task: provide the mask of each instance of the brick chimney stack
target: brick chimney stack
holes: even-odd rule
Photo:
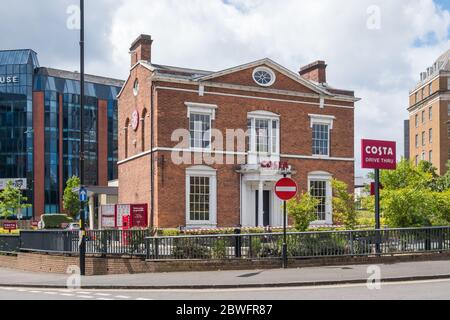
[[[152,39],[150,35],[141,34],[132,44],[130,48],[131,62],[131,66],[134,66],[137,62],[142,60],[146,61],[151,62],[151,48],[153,40]]]
[[[299,72],[302,77],[308,80],[314,81],[320,83],[326,83],[326,68],[327,66],[325,62],[320,60],[315,62],[314,62],[305,66],[301,68],[300,72]]]

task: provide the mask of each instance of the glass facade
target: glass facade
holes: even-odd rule
[[[32,184],[33,178],[33,130],[32,95],[33,73],[35,68],[39,66],[37,60],[36,53],[31,50],[11,50],[9,51],[0,51],[0,167],[0,178],[27,178],[29,189],[23,193],[31,203],[33,198]],[[33,208],[29,208],[23,212],[24,216],[31,216]]]
[[[80,127],[80,86],[77,73],[39,67],[36,53],[31,50],[15,50],[11,51],[0,51],[0,178],[27,178],[28,190],[23,194],[28,197],[29,203],[33,203],[34,174],[33,155],[35,133],[33,129],[33,92],[44,92],[44,98],[44,138],[44,164],[45,177],[43,186],[45,197],[45,212],[35,212],[35,215],[60,212],[61,195],[60,184],[64,187],[68,178],[79,175]],[[107,167],[107,176],[109,180],[117,179],[118,139],[117,119],[118,115],[117,96],[121,88],[121,82],[104,78],[86,76],[84,124],[85,130],[85,177],[87,185],[98,185],[98,156],[99,99],[106,101],[107,108],[106,112],[107,116],[101,123],[108,126],[107,139],[107,155],[101,157],[107,159],[107,163],[99,165]],[[25,212],[28,217],[32,217],[33,207]]]

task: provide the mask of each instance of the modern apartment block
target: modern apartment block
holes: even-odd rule
[[[32,205],[24,214],[25,218],[33,217],[38,219],[41,214],[61,212],[63,189],[68,178],[74,175],[79,176],[80,124],[80,86],[78,73],[39,66],[36,51],[28,50],[8,50],[0,51],[0,179],[26,179],[26,189],[23,193]],[[117,179],[117,96],[124,81],[90,75],[86,75],[85,139],[86,143],[85,164],[86,184],[92,185],[108,186],[108,180]]]
[[[420,81],[410,93],[409,100],[410,144],[410,158],[417,164],[422,160],[431,162],[437,169],[439,174],[443,174],[447,171],[446,164],[450,157],[450,50],[442,54],[427,70],[420,75]]]
[[[289,168],[301,192],[309,192],[320,201],[317,211],[317,223],[330,225],[333,221],[331,198],[331,179],[336,178],[347,183],[351,193],[354,188],[354,106],[357,99],[352,91],[336,89],[326,83],[326,62],[318,61],[293,72],[267,58],[216,72],[154,64],[152,54],[152,38],[142,34],[131,46],[131,67],[129,76],[119,96],[119,203],[148,204],[150,224],[155,227],[168,228],[183,226],[189,228],[248,226],[282,226],[282,203],[274,194],[274,185],[282,175],[279,168]]]

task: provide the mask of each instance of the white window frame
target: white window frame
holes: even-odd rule
[[[324,220],[317,220],[311,223],[312,225],[323,224],[329,224],[329,225],[333,224],[333,218],[332,195],[332,189],[331,182],[333,177],[330,173],[322,171],[316,171],[308,173],[308,192],[311,193],[311,182],[316,181],[322,181],[326,182],[326,215],[325,213],[326,219]]]
[[[274,113],[266,111],[254,111],[247,114],[247,119],[251,121],[251,130],[249,138],[249,143],[248,150],[249,154],[261,156],[265,156],[269,157],[274,156],[279,157],[280,153],[280,116]],[[255,130],[256,126],[256,120],[269,120],[268,131],[268,152],[257,152],[256,139],[256,134]],[[277,126],[278,130],[276,138],[275,152],[273,152],[274,148],[273,143],[273,121],[277,122]]]
[[[309,114],[310,120],[311,136],[312,138],[312,133],[313,127],[315,124],[322,125],[328,125],[328,144],[327,148],[328,154],[326,155],[317,155],[313,154],[311,155],[315,158],[330,158],[331,154],[330,145],[331,147],[331,130],[333,130],[334,122],[335,119],[336,121],[336,116],[327,115]],[[313,146],[311,144],[311,150]],[[310,141],[313,143],[313,140]]]
[[[274,71],[269,68],[262,66],[260,67],[258,67],[253,70],[252,77],[253,81],[258,85],[264,87],[268,87],[272,86],[275,82],[276,80],[276,76]],[[270,82],[266,84],[262,84],[256,81],[255,76],[255,74],[259,71],[261,71],[269,73],[271,76],[271,80]]]
[[[187,109],[187,116],[189,120],[192,114],[202,115],[206,115],[210,117],[210,121],[209,126],[211,132],[212,129],[212,123],[215,119],[216,113],[217,108],[218,110],[218,105],[189,102],[185,102]],[[189,149],[195,151],[211,151],[212,147],[212,138],[210,133],[210,136],[209,144],[208,148],[203,148],[193,147],[191,143],[190,130],[190,123],[188,128],[189,132]]]
[[[207,166],[194,166],[186,169],[186,183],[185,187],[186,205],[185,203],[186,209],[185,215],[186,221],[186,227],[191,228],[213,228],[217,227],[217,170]],[[208,177],[210,181],[210,196],[209,194],[210,201],[209,206],[210,210],[209,215],[209,220],[202,221],[192,220],[190,218],[190,177]]]
[[[429,130],[429,144],[432,144],[433,142],[433,130],[431,127]]]

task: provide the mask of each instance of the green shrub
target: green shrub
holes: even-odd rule
[[[41,216],[41,219],[45,229],[56,229],[61,228],[61,224],[73,222],[71,218],[64,214],[45,214]]]
[[[177,238],[173,240],[174,247],[172,253],[175,259],[206,259],[210,258],[209,250],[207,246],[203,245],[199,239],[183,238]]]
[[[217,260],[226,259],[227,256],[226,251],[227,247],[227,243],[225,239],[219,239],[215,241],[214,244],[212,248],[212,255],[213,259],[219,259]]]
[[[303,193],[300,198],[293,199],[287,203],[287,207],[288,213],[294,220],[295,229],[302,232],[307,230],[311,222],[317,220],[316,209],[319,204],[319,200],[318,200],[313,197],[308,193]]]

